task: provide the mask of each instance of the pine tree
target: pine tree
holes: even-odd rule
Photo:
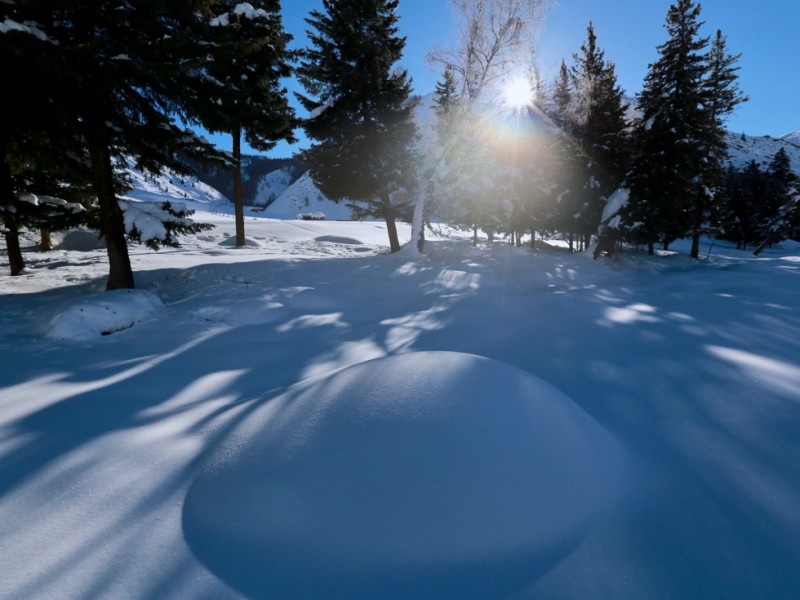
[[[451,195],[457,188],[458,179],[453,171],[453,165],[457,163],[460,152],[461,139],[459,125],[462,103],[457,91],[458,85],[451,67],[445,67],[442,77],[435,85],[433,97],[433,109],[436,116],[433,139],[425,146],[426,152],[421,158],[419,179],[421,188],[420,192],[424,199],[418,199],[416,209],[421,203],[425,212],[432,210],[441,218],[452,224],[457,220]],[[417,245],[423,245],[424,233],[419,226],[421,238]]]
[[[627,165],[628,134],[622,90],[617,84],[614,64],[606,61],[603,52],[598,46],[592,22],[587,26],[587,39],[573,56],[574,64],[569,70],[564,63],[556,89],[559,98],[556,102],[558,116],[557,120],[572,137],[572,141],[561,148],[563,182],[559,205],[559,225],[569,234],[571,243],[577,233],[582,248],[597,230],[606,199],[622,181]]]
[[[770,161],[766,173],[766,183],[764,192],[761,196],[756,213],[757,222],[756,233],[760,245],[755,251],[756,256],[765,247],[775,244],[793,235],[793,224],[796,218],[798,187],[798,176],[791,170],[789,154],[781,147]]]
[[[43,42],[25,60],[38,65],[39,86],[37,91],[47,102],[48,109],[40,114],[42,122],[37,131],[51,139],[61,136],[71,144],[74,155],[87,155],[100,216],[99,225],[106,244],[109,263],[108,289],[134,287],[134,280],[127,248],[125,224],[116,191],[115,161],[124,154],[134,157],[138,167],[156,172],[164,166],[189,171],[183,156],[207,157],[215,154],[214,149],[191,132],[175,125],[173,118],[189,103],[196,100],[200,69],[206,50],[193,38],[207,12],[208,0],[199,0],[177,3],[165,3],[158,0],[141,0],[133,5],[103,0],[98,2],[42,0],[16,0],[15,7],[21,22],[36,23],[36,28],[30,35]]]
[[[651,254],[655,242],[660,241],[665,247],[692,229],[690,214],[699,196],[705,193],[702,183],[708,151],[709,117],[705,79],[707,68],[705,49],[709,40],[700,36],[699,6],[690,0],[678,0],[668,10],[665,26],[670,39],[658,47],[659,59],[649,67],[638,102],[641,115],[636,124],[634,137],[636,146],[630,181],[631,195],[626,222],[647,243]]]
[[[46,118],[50,111],[49,101],[38,86],[30,83],[45,81],[50,60],[57,60],[57,47],[30,18],[24,4],[0,2],[0,22],[17,24],[0,34],[0,78],[7,92],[3,94],[3,116],[0,120],[0,219],[5,240],[11,275],[18,275],[23,271],[25,264],[19,241],[19,231],[26,226],[26,220],[32,209],[32,204],[20,201],[19,194],[25,191],[24,182],[34,170],[28,168],[40,152],[46,151],[56,159],[50,163],[57,166],[69,164],[68,155],[60,151],[66,146],[62,143],[68,136],[62,131],[53,134],[54,124]],[[35,56],[42,60],[30,60]],[[50,133],[45,125],[50,125]]]
[[[436,82],[434,90],[434,111],[437,117],[436,128],[440,137],[447,137],[451,132],[453,128],[453,122],[456,115],[459,102],[459,98],[457,92],[457,83],[450,67],[445,69],[441,80]]]
[[[721,196],[719,234],[722,239],[728,239],[737,243],[737,249],[745,249],[748,245],[760,243],[761,239],[758,232],[760,228],[759,224],[761,204],[767,192],[768,184],[768,178],[755,160],[751,160],[741,169],[729,168],[726,174],[724,190]]]
[[[570,109],[572,105],[572,80],[569,69],[565,61],[562,60],[559,71],[559,77],[555,83],[552,91],[553,105],[554,109],[551,116],[558,125],[568,132],[572,129],[573,124]]]
[[[279,0],[255,0],[247,5],[235,0],[220,0],[213,5],[214,17],[207,22],[208,60],[205,66],[208,88],[196,109],[199,121],[209,130],[227,132],[232,138],[233,170],[233,198],[236,228],[236,247],[245,246],[244,205],[242,196],[241,157],[241,136],[254,148],[263,151],[271,149],[280,140],[293,141],[294,113],[288,103],[287,92],[280,81],[291,74],[290,60],[292,56],[286,47],[292,38],[282,28]]]
[[[386,221],[391,251],[400,249],[395,223],[397,209],[392,202],[392,194],[409,185],[414,158],[412,150],[416,137],[416,129],[412,119],[411,87],[407,72],[396,66],[402,55],[406,40],[398,35],[397,0],[323,0],[323,11],[313,10],[306,22],[315,30],[308,34],[312,46],[304,51],[296,73],[307,94],[297,96],[311,116],[302,123],[307,135],[315,143],[301,154],[301,160],[308,166],[314,180],[324,194],[336,200],[347,198],[364,203],[367,214],[383,217]]]
[[[702,183],[702,190],[695,197],[691,223],[692,245],[690,253],[692,258],[699,258],[699,243],[701,234],[706,231],[717,231],[719,220],[720,203],[716,198],[723,183],[724,171],[724,162],[727,157],[728,150],[725,120],[735,109],[738,105],[747,100],[746,96],[741,92],[738,85],[737,64],[740,55],[730,55],[727,51],[727,42],[721,31],[717,30],[707,56],[707,75],[704,82],[705,90],[705,106],[708,118],[707,148]]]

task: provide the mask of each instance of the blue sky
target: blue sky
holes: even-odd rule
[[[759,3],[748,0],[707,0],[702,3],[703,34],[711,35],[719,28],[727,36],[729,51],[741,54],[740,87],[751,98],[727,121],[730,130],[749,134],[780,136],[800,129],[800,115],[797,106],[800,90],[797,63],[800,59],[800,35],[796,32],[800,21],[800,3],[795,0],[769,0]],[[606,58],[616,64],[619,83],[631,96],[639,91],[649,64],[657,58],[657,46],[665,41],[664,20],[672,0],[555,0],[538,39],[540,67],[548,81],[554,78],[562,59],[570,60],[585,38],[588,21],[593,21],[599,45],[605,52]],[[412,77],[416,94],[424,94],[432,91],[439,74],[428,66],[425,57],[434,45],[448,46],[455,37],[455,28],[447,0],[400,0],[399,11],[401,32],[408,38],[402,63]],[[321,8],[322,0],[283,0],[284,27],[296,37],[292,46],[301,47],[305,44],[305,19],[312,8]],[[266,155],[276,157],[289,156],[298,148],[281,143]],[[230,150],[230,140],[225,136],[208,136],[222,148]]]

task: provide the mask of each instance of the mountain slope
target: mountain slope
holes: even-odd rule
[[[780,149],[784,149],[789,156],[792,170],[800,175],[800,131],[778,138],[774,138],[770,136],[751,136],[744,134],[737,134],[729,133],[728,137],[729,151],[729,164],[737,168],[741,168],[752,160],[765,168]]]
[[[347,205],[346,201],[335,203],[324,195],[315,184],[309,172],[305,172],[299,179],[290,185],[270,204],[266,208],[263,214],[267,217],[279,219],[294,219],[301,218],[301,215],[315,215],[318,219],[321,214],[327,220],[351,220],[351,212]]]

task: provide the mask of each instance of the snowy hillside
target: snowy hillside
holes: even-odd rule
[[[781,139],[800,145],[800,131],[796,131],[791,133],[781,136]]]
[[[777,138],[769,136],[759,136],[740,133],[728,132],[729,159],[727,163],[739,169],[754,159],[761,167],[766,166],[781,148],[785,149],[789,156],[792,170],[800,176],[800,130]],[[625,100],[628,104],[627,118],[631,121],[639,117],[640,113],[636,107],[636,97],[626,96]]]
[[[774,138],[770,136],[751,136],[744,134],[729,133],[728,137],[729,151],[729,163],[737,168],[741,168],[753,159],[761,166],[766,166],[778,151],[782,148],[786,151],[789,157],[792,170],[800,175],[800,131],[778,138]]]
[[[297,219],[306,214],[318,216],[323,215],[326,220],[349,220],[351,215],[345,201],[337,204],[323,195],[316,186],[308,172],[292,183],[291,167],[272,171],[258,178],[257,186],[258,190],[256,205],[262,206],[246,207],[246,215],[259,214],[270,218],[283,219]],[[195,177],[178,175],[166,168],[158,175],[143,173],[136,168],[132,161],[127,162],[127,178],[135,188],[126,195],[135,200],[157,202],[182,200],[192,209],[213,212],[230,212],[233,203],[218,191]]]
[[[257,206],[268,206],[278,198],[293,182],[293,175],[286,169],[278,169],[260,177],[257,185],[255,197],[252,203]]]
[[[267,207],[263,214],[267,217],[279,219],[297,219],[301,215],[324,215],[325,220],[350,220],[351,212],[345,201],[336,203],[324,196],[315,184],[309,173],[307,171],[296,181],[290,185],[278,196],[276,200]]]
[[[125,164],[127,179],[134,189],[126,194],[130,198],[143,201],[173,201],[177,199],[196,202],[207,205],[211,208],[228,202],[227,198],[216,189],[193,176],[180,175],[165,167],[158,175],[143,172],[137,169],[132,159],[126,159]]]

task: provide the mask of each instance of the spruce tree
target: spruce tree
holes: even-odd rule
[[[570,75],[570,71],[565,61],[562,60],[559,71],[559,76],[554,85],[552,90],[553,110],[551,116],[558,125],[568,132],[572,130],[572,118],[570,114],[570,108],[572,104],[572,80]]]
[[[756,256],[765,247],[775,244],[793,235],[793,225],[796,220],[798,188],[798,176],[791,170],[789,154],[781,147],[772,158],[767,168],[765,190],[759,199],[756,215],[757,222],[756,231],[760,245],[755,251]]]
[[[209,76],[204,80],[208,88],[194,109],[198,119],[208,130],[224,132],[231,135],[233,160],[233,196],[236,230],[235,242],[237,247],[245,246],[244,207],[242,195],[241,158],[241,140],[243,135],[252,148],[263,151],[272,149],[279,140],[293,141],[294,113],[288,103],[287,92],[280,81],[291,74],[290,60],[292,56],[286,47],[292,38],[282,27],[279,0],[254,0],[247,5],[235,0],[220,0],[213,5],[213,18],[206,22],[207,47],[211,49],[204,68]]]
[[[441,136],[446,136],[453,130],[453,122],[457,111],[459,100],[457,89],[457,84],[452,69],[448,67],[444,71],[442,79],[436,82],[434,90],[434,109],[437,119],[436,125],[437,133]]]
[[[695,196],[695,203],[691,212],[691,226],[692,244],[690,254],[692,258],[699,258],[699,239],[703,232],[715,232],[718,227],[721,202],[716,199],[723,184],[724,162],[728,155],[727,132],[724,120],[734,111],[736,107],[747,99],[738,86],[738,60],[741,56],[728,54],[726,37],[717,29],[707,56],[707,75],[704,82],[705,90],[705,105],[708,121],[705,166],[702,178],[702,189]]]
[[[433,108],[436,118],[434,125],[434,137],[426,146],[427,152],[422,161],[421,167],[422,173],[420,178],[422,185],[426,187],[423,191],[426,201],[436,204],[432,208],[440,217],[453,224],[457,221],[451,196],[457,188],[458,178],[452,168],[458,161],[462,152],[460,131],[461,99],[458,94],[457,82],[450,67],[445,67],[442,77],[435,85],[433,99]]]
[[[91,3],[74,0],[16,0],[15,7],[22,22],[37,23],[34,37],[44,42],[26,60],[39,66],[40,86],[37,90],[47,102],[49,110],[42,112],[40,129],[74,143],[74,154],[88,156],[94,193],[99,204],[99,226],[106,243],[109,265],[108,289],[134,287],[134,280],[128,253],[124,217],[117,198],[115,162],[124,155],[133,156],[141,169],[157,171],[166,166],[188,172],[185,156],[206,157],[216,154],[214,149],[191,132],[175,125],[173,118],[190,102],[196,101],[202,63],[208,50],[196,43],[195,35],[203,19],[207,18],[209,1],[203,0],[169,3],[153,0],[141,0],[133,5],[103,0]]]
[[[557,120],[572,137],[572,141],[561,148],[563,191],[559,204],[559,226],[569,234],[571,243],[577,233],[582,248],[597,230],[606,199],[622,181],[627,164],[628,139],[622,90],[617,84],[614,64],[605,60],[604,53],[598,46],[592,22],[587,26],[587,39],[573,56],[574,64],[569,71],[564,63],[556,88]]]
[[[669,36],[667,41],[658,47],[659,59],[649,67],[642,91],[637,98],[641,116],[635,126],[635,153],[630,176],[631,195],[626,222],[648,245],[649,252],[653,254],[655,242],[660,241],[665,247],[691,230],[691,212],[699,196],[705,193],[702,183],[708,155],[710,123],[705,82],[707,63],[705,51],[709,39],[700,36],[700,6],[691,0],[678,0],[668,10],[665,27]]]
[[[406,71],[395,66],[402,56],[406,39],[398,35],[397,0],[323,0],[323,11],[313,10],[306,21],[313,29],[309,34],[311,46],[304,51],[296,73],[307,95],[298,94],[298,99],[311,115],[302,123],[307,135],[314,143],[299,155],[323,193],[335,200],[346,198],[364,203],[366,214],[385,218],[392,253],[400,249],[395,222],[398,212],[392,201],[393,193],[409,185],[414,159],[412,150],[416,137],[416,129],[412,119],[411,85]]]
[[[46,118],[53,112],[50,103],[38,85],[31,85],[31,82],[47,81],[47,68],[57,57],[58,47],[31,18],[25,3],[0,3],[0,22],[17,24],[0,34],[0,78],[6,91],[3,95],[3,114],[0,120],[0,220],[6,245],[11,275],[18,275],[23,271],[25,264],[19,241],[19,231],[26,226],[26,217],[32,205],[20,201],[19,196],[24,190],[23,183],[32,170],[27,168],[40,152],[47,151],[55,158],[51,164],[60,165],[70,163],[67,154],[59,151],[66,146],[62,143],[68,136],[62,131],[54,133],[57,121]]]
[[[739,170],[730,165],[726,172],[723,189],[719,205],[720,214],[718,228],[718,236],[722,239],[735,241],[738,249],[744,249],[755,240],[754,229],[756,225],[756,212],[758,205],[758,199],[762,197],[764,192],[764,176],[756,161],[752,160]]]

